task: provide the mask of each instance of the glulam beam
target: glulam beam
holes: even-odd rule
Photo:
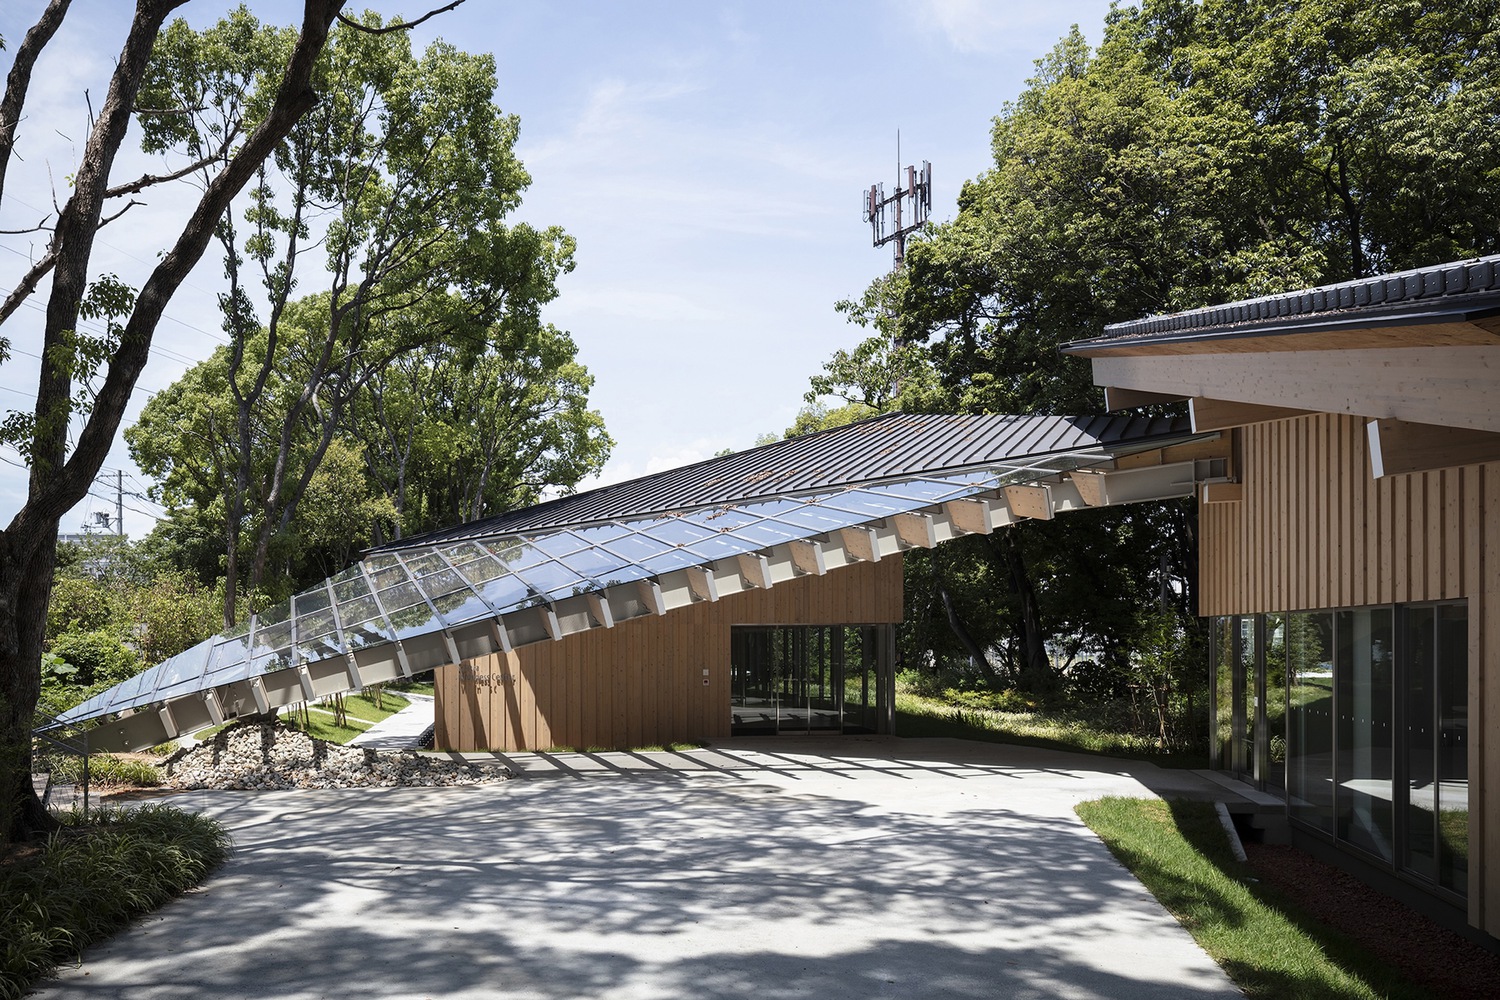
[[[1377,478],[1496,461],[1500,461],[1500,433],[1456,427],[1414,423],[1389,419],[1368,420],[1366,426],[1373,476]]]

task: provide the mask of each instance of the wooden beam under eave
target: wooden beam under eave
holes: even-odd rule
[[[969,499],[947,501],[944,505],[944,510],[952,524],[963,533],[976,534],[990,534],[994,530],[990,512],[990,507],[987,502]]]
[[[1309,415],[1314,412],[1305,409],[1247,403],[1203,397],[1194,397],[1189,400],[1189,410],[1193,431],[1199,433]]]
[[[540,622],[545,633],[554,641],[560,641],[564,636],[555,609],[548,603],[537,607]]]
[[[1218,482],[1214,483],[1204,483],[1202,487],[1202,502],[1207,503],[1216,503],[1239,502],[1243,499],[1243,485],[1239,483]]]
[[[1426,424],[1460,427],[1500,433],[1500,410],[1493,398],[1494,372],[1500,371],[1500,344],[1487,334],[1492,343],[1480,345],[1293,351],[1202,355],[1096,356],[1093,360],[1095,382],[1154,391],[1188,391],[1194,396]]]
[[[1100,472],[1088,472],[1081,470],[1074,470],[1069,473],[1069,477],[1085,503],[1092,507],[1108,506],[1105,474]]]
[[[1104,386],[1105,408],[1110,412],[1135,408],[1147,405],[1179,402],[1187,397],[1182,394],[1136,390],[1107,385]]]
[[[1014,485],[1004,487],[1004,493],[1008,504],[1012,512],[1019,517],[1048,520],[1053,519],[1054,511],[1049,489],[1045,486]]]
[[[1500,461],[1500,433],[1463,428],[1414,423],[1385,419],[1368,420],[1366,425],[1374,479],[1378,478],[1487,462]]]
[[[761,589],[771,589],[773,583],[769,561],[763,553],[744,553],[736,556],[738,570],[746,587]]]
[[[638,580],[636,584],[638,597],[641,603],[647,608],[649,613],[659,616],[664,616],[667,612],[664,596],[660,584],[654,580]]]
[[[614,628],[614,617],[607,596],[600,592],[591,592],[586,595],[591,615],[600,626],[607,629]]]
[[[817,541],[794,540],[788,543],[788,546],[794,571],[800,575],[822,576],[827,572],[821,545]]]
[[[848,557],[858,561],[875,562],[880,560],[879,543],[874,529],[862,526],[838,529],[840,542]]]
[[[930,515],[913,513],[893,514],[890,520],[896,532],[899,544],[906,547],[934,548],[937,543],[933,519]]]
[[[712,571],[701,566],[688,566],[685,570],[690,592],[695,601],[717,602],[719,597],[717,588]]]

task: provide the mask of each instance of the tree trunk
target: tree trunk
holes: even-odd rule
[[[40,527],[41,539],[24,539],[9,535],[3,536],[4,551],[0,555],[0,810],[0,843],[23,841],[57,828],[57,822],[48,814],[35,794],[31,780],[33,715],[40,691],[40,659],[55,560],[57,523]]]
[[[933,576],[937,595],[942,602],[949,627],[970,658],[971,662],[983,666],[989,674],[996,676],[997,672],[963,620],[954,604],[950,593],[934,559]]]
[[[1021,666],[1019,687],[1033,694],[1050,694],[1056,686],[1056,680],[1046,654],[1045,641],[1035,589],[1014,534],[1017,529],[1013,528],[989,535],[992,550],[999,559],[1010,581],[1012,591],[1018,601],[1022,627],[1017,637]]]

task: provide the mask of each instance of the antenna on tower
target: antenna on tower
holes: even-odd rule
[[[862,219],[871,225],[873,246],[878,247],[894,242],[895,267],[900,268],[904,261],[907,237],[927,223],[931,208],[931,163],[924,160],[920,170],[910,165],[902,168],[900,156],[900,135],[897,131],[897,178],[895,191],[887,197],[883,185],[877,182],[862,194]]]

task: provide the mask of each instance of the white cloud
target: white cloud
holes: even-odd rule
[[[921,0],[916,5],[900,4],[899,9],[906,11],[920,29],[939,36],[954,50],[965,55],[1015,53],[1023,50],[1030,60],[1041,56],[1057,37],[1058,8],[1067,9],[1069,4],[999,2],[995,0]],[[1079,5],[1073,21],[1089,24],[1098,18],[1093,4]]]

